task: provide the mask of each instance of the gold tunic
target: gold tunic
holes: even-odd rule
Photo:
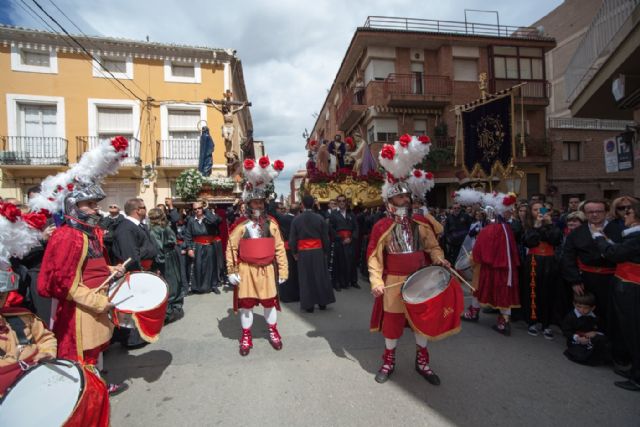
[[[49,331],[41,320],[34,314],[25,314],[13,315],[5,314],[0,321],[8,327],[8,332],[4,334],[0,334],[0,355],[0,367],[8,366],[16,363],[20,360],[25,360],[39,353],[48,355],[55,359],[57,352],[57,342],[53,332]],[[25,325],[24,334],[32,343],[21,347],[16,333],[6,321],[6,317],[19,317]]]
[[[263,300],[273,298],[277,295],[275,273],[273,264],[266,266],[257,266],[248,264],[240,260],[238,250],[240,241],[245,234],[247,225],[249,221],[238,225],[230,234],[228,240],[226,254],[227,269],[229,274],[238,273],[240,277],[240,283],[238,286],[238,299],[255,298]],[[275,255],[278,268],[278,278],[287,280],[288,276],[288,266],[284,244],[278,225],[274,220],[269,220],[269,231],[275,242]]]

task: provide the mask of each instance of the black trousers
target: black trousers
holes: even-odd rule
[[[618,325],[619,331],[623,339],[630,356],[631,362],[631,378],[637,382],[640,382],[640,285],[622,281],[619,279],[615,278],[612,288],[612,306]]]

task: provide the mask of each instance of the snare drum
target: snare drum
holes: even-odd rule
[[[402,287],[402,294],[408,318],[413,328],[432,339],[440,339],[460,331],[460,315],[464,308],[464,297],[459,283],[445,268],[437,266],[430,266],[421,269],[409,276]]]
[[[109,294],[111,301],[116,307],[112,316],[112,320],[116,326],[127,328],[137,328],[144,341],[151,342],[156,341],[164,323],[168,298],[168,284],[160,277],[150,272],[134,272],[127,275],[110,287]]]
[[[14,427],[71,426],[109,426],[109,401],[106,386],[95,374],[72,361],[61,359],[56,359],[50,362],[41,363],[30,369],[10,388],[0,404],[0,425]]]

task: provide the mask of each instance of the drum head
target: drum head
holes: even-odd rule
[[[410,276],[408,278],[402,287],[402,297],[405,302],[413,304],[418,304],[426,301],[439,294],[447,288],[451,277],[449,272],[445,268],[437,266],[430,266],[421,269]]]
[[[0,426],[24,427],[61,426],[71,416],[84,388],[84,377],[80,368],[72,362],[58,358],[54,364],[48,363],[40,364],[31,369],[18,380],[10,389],[0,404]]]
[[[138,312],[147,311],[155,308],[162,304],[166,299],[168,295],[168,288],[166,282],[161,278],[155,274],[144,272],[135,272],[122,280],[128,280],[128,284],[126,283],[122,284],[112,301],[118,310],[130,312]],[[112,285],[109,291],[110,296],[114,294],[119,282],[115,283],[117,284]]]

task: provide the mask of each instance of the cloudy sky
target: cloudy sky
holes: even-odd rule
[[[243,64],[248,95],[253,104],[252,111],[256,139],[264,139],[269,157],[282,159],[287,165],[277,184],[277,192],[288,194],[288,180],[296,170],[303,167],[306,157],[302,135],[305,128],[311,130],[315,121],[313,114],[319,112],[355,29],[363,24],[368,16],[374,15],[457,21],[464,21],[466,9],[487,9],[487,1],[455,0],[360,0],[354,1],[322,0],[310,2],[295,0],[270,1],[240,0],[226,2],[207,0],[122,0],[97,1],[76,0],[36,0],[71,33],[79,33],[54,6],[53,2],[86,34],[144,40],[147,35],[153,41],[236,49]],[[504,25],[529,25],[559,5],[561,0],[528,0],[524,1],[496,0],[489,7],[499,12],[500,23]],[[0,1],[0,22],[10,24],[46,30],[44,23],[26,12],[25,3],[35,9],[32,0]],[[496,23],[495,14],[468,12],[468,21]]]

